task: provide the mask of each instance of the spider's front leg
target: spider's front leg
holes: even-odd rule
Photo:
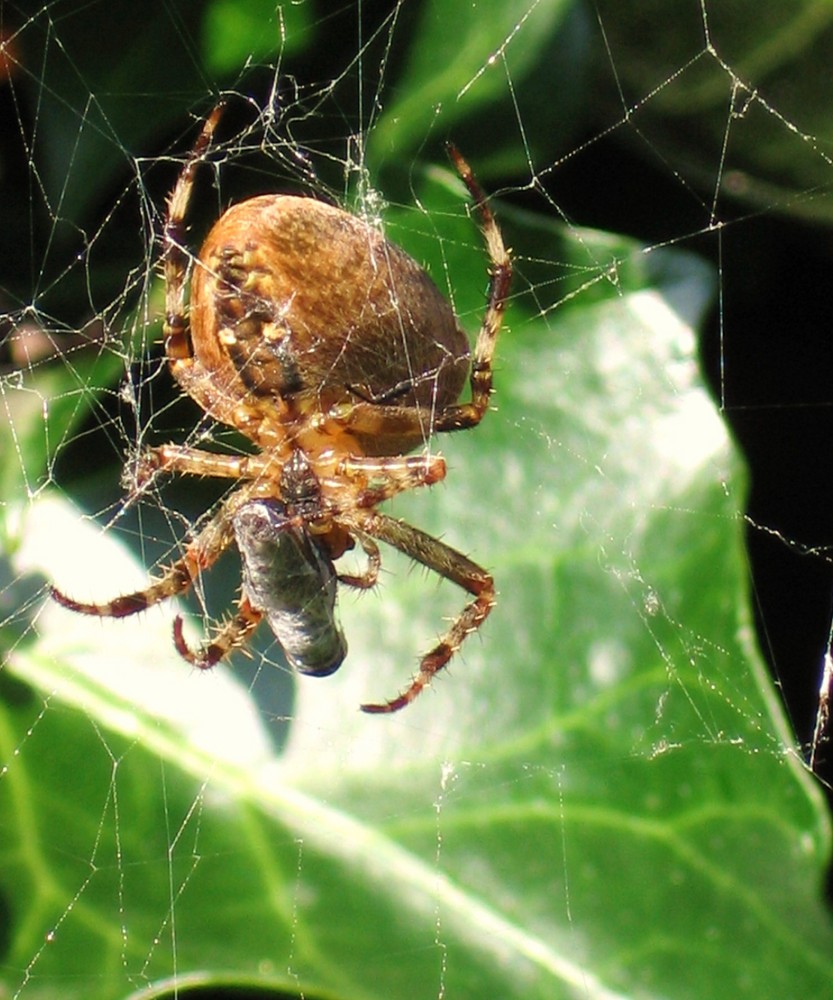
[[[335,482],[323,481],[338,493],[338,483],[344,479],[349,480],[355,492],[357,506],[364,508],[370,508],[403,492],[422,486],[432,486],[446,477],[446,462],[440,455],[427,455],[391,457],[348,456],[339,462]]]
[[[74,612],[87,615],[110,618],[122,618],[143,611],[160,602],[184,592],[191,586],[197,570],[190,553],[168,567],[161,578],[152,582],[147,588],[127,595],[121,595],[104,603],[79,601],[67,595],[53,584],[50,590],[52,598],[60,605]]]
[[[185,217],[193,188],[196,169],[208,149],[224,107],[222,103],[217,104],[207,119],[178,179],[168,202],[168,209],[164,232],[164,245],[163,264],[166,292],[164,332],[166,353],[174,375],[179,379],[178,368],[190,366],[193,360],[193,353],[187,319],[185,315],[185,287],[190,264],[190,258],[185,248]]]
[[[361,705],[362,710],[370,714],[397,712],[415,699],[449,661],[469,634],[477,630],[489,614],[495,603],[495,590],[492,576],[461,553],[435,538],[403,522],[376,512],[368,513],[356,520],[356,528],[397,548],[411,558],[461,587],[474,596],[435,646],[421,658],[419,670],[409,686],[396,697],[385,703]]]
[[[140,455],[134,474],[137,487],[141,490],[158,472],[189,474],[203,477],[226,478],[237,480],[252,480],[272,476],[276,467],[280,468],[280,461],[270,454],[238,455],[210,452],[186,446],[168,444],[147,449]]]

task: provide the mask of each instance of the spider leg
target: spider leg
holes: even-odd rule
[[[54,585],[51,589],[51,596],[62,606],[77,613],[112,618],[121,618],[143,611],[156,604],[186,591],[201,572],[211,566],[231,543],[233,539],[225,508],[221,508],[187,547],[183,556],[168,567],[160,578],[151,582],[147,588],[102,603],[94,602],[80,602],[66,595]]]
[[[444,479],[446,474],[446,462],[440,455],[421,455],[419,456],[370,458],[362,456],[348,456],[339,463],[336,474],[335,491],[345,478],[351,481],[357,489],[356,504],[367,509],[402,492],[424,485],[432,485]]]
[[[162,577],[154,581],[144,590],[121,596],[103,603],[78,601],[70,597],[53,585],[51,589],[51,596],[61,606],[78,613],[100,617],[121,618],[143,611],[158,603],[183,592],[190,587],[197,572],[189,553],[167,568]]]
[[[282,466],[282,458],[272,454],[234,455],[210,452],[185,446],[170,444],[148,449],[141,457],[135,475],[140,487],[148,482],[156,472],[180,473],[211,477],[250,480],[273,477]],[[348,456],[340,461],[336,473],[338,478],[346,477],[362,489],[360,505],[370,507],[399,493],[423,485],[432,485],[446,477],[445,459],[437,455],[420,456],[368,458],[363,456]]]
[[[314,431],[335,437],[344,432],[377,439],[393,438],[397,439],[426,440],[433,425],[430,410],[413,406],[361,401],[335,404],[328,411],[313,415],[308,424]]]
[[[326,433],[328,426],[335,431],[344,430],[365,436],[424,439],[430,431],[447,432],[472,428],[479,423],[487,411],[492,388],[492,365],[496,342],[502,325],[505,308],[511,285],[513,270],[511,255],[505,246],[500,229],[488,204],[486,196],[476,179],[470,166],[456,147],[449,145],[449,154],[458,173],[468,189],[480,218],[480,223],[490,260],[487,305],[475,345],[470,374],[471,401],[465,403],[448,405],[435,414],[419,407],[398,405],[392,401],[413,386],[407,381],[399,383],[390,390],[375,397],[368,396],[355,386],[348,386],[359,402],[339,404],[320,416],[321,427]]]
[[[272,454],[242,455],[222,454],[179,445],[169,444],[148,449],[141,455],[136,473],[137,482],[140,487],[147,483],[156,472],[181,473],[208,477],[252,480],[271,475],[281,465]]]
[[[492,363],[497,337],[501,327],[507,298],[510,290],[513,269],[511,256],[505,247],[499,227],[487,202],[486,196],[476,179],[470,166],[456,147],[449,143],[448,151],[455,168],[468,189],[480,218],[481,227],[490,259],[490,281],[486,310],[476,342],[470,377],[471,399],[469,403],[450,406],[440,413],[433,425],[434,431],[452,431],[470,428],[478,424],[486,412],[492,388]]]
[[[192,363],[193,354],[185,311],[185,287],[190,259],[185,249],[185,217],[193,188],[196,169],[209,146],[224,107],[222,102],[217,104],[205,121],[201,132],[176,183],[168,203],[167,219],[164,231],[164,245],[163,268],[166,291],[166,315],[163,329],[167,356],[175,376],[179,366]]]
[[[338,574],[338,580],[344,584],[359,589],[370,589],[376,585],[381,565],[381,559],[378,547],[372,539],[363,534],[357,534],[358,540],[368,559],[367,569],[362,573],[357,575],[345,574]]]
[[[180,615],[175,616],[173,626],[174,644],[177,651],[187,662],[200,669],[210,669],[226,657],[235,649],[245,644],[262,619],[262,612],[252,607],[245,594],[239,603],[236,615],[223,625],[212,640],[202,645],[197,651],[188,646],[183,634],[183,621]]]
[[[418,671],[409,686],[396,697],[384,703],[361,705],[362,711],[374,714],[398,711],[414,700],[448,662],[469,634],[476,631],[489,614],[495,603],[494,583],[491,575],[461,553],[437,539],[403,522],[375,511],[356,518],[356,528],[395,547],[416,561],[460,586],[475,598],[465,607],[436,645],[422,657]]]

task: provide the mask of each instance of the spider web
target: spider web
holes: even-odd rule
[[[230,984],[306,996],[688,997],[825,995],[831,991],[831,924],[819,890],[829,858],[830,828],[822,793],[805,760],[829,777],[830,750],[816,726],[819,685],[831,645],[828,479],[816,457],[829,436],[828,302],[831,145],[823,85],[831,20],[825,4],[555,2],[269,4],[215,1],[172,6],[51,3],[0,7],[4,195],[2,427],[3,578],[0,582],[0,996],[175,996]],[[165,201],[205,113],[221,94],[229,103],[218,141],[200,172],[190,217],[192,246],[230,202],[284,188],[328,199],[363,215],[426,266],[472,336],[483,313],[487,255],[442,145],[453,137],[490,195],[518,272],[497,357],[494,409],[474,432],[424,442],[448,460],[447,482],[397,499],[391,512],[446,540],[495,572],[500,604],[429,691],[396,717],[366,718],[357,705],[394,695],[464,597],[386,549],[378,590],[339,598],[349,658],[333,678],[295,680],[265,627],[251,655],[207,673],[192,671],[172,650],[171,618],[186,612],[192,639],[207,632],[234,604],[241,568],[228,555],[186,601],[113,623],[74,616],[47,600],[50,581],[80,599],[104,599],[143,587],[149,570],[170,562],[229,485],[174,478],[137,493],[133,464],[145,446],[172,441],[236,452],[240,438],[204,418],[171,384],[160,345],[163,290],[157,266]]]

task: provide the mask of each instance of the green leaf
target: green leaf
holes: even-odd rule
[[[356,706],[401,690],[417,655],[463,604],[463,596],[387,551],[379,592],[340,600],[351,653],[331,679],[298,678],[294,703],[268,713],[256,699],[278,674],[270,647],[252,688],[227,669],[193,672],[171,650],[169,608],[117,622],[91,621],[45,603],[27,643],[13,650],[2,677],[27,683],[0,702],[0,893],[11,918],[0,981],[11,995],[112,998],[161,981],[254,983],[294,992],[345,997],[654,997],[689,998],[825,996],[833,989],[833,932],[818,891],[831,837],[821,799],[803,767],[751,636],[743,541],[744,473],[697,371],[694,332],[713,291],[711,274],[696,258],[673,251],[646,252],[616,237],[573,231],[497,206],[512,245],[519,249],[516,291],[499,348],[494,409],[475,431],[430,442],[449,460],[448,481],[432,490],[400,498],[394,513],[442,537],[494,571],[501,598],[490,619],[423,696],[396,717],[365,717]],[[25,509],[16,573],[42,573],[82,599],[140,587],[145,574],[105,533],[53,496]],[[397,237],[425,259],[443,288],[450,278],[458,310],[472,333],[478,326],[485,275],[484,252],[454,182],[445,173],[426,179],[419,193],[425,216],[397,214]]]
[[[487,157],[494,169],[523,171],[529,166],[517,141],[518,116],[529,114],[536,150],[540,143],[548,152],[567,143],[586,58],[584,34],[568,18],[574,0],[539,0],[531,5],[525,0],[508,0],[498,5],[480,0],[432,0],[421,5],[419,18],[408,48],[408,59],[389,101],[369,134],[369,162],[374,163],[394,156],[398,159],[423,146],[433,131],[442,141],[452,136],[462,148],[481,150],[480,176],[488,176]],[[521,91],[522,109],[512,100],[506,82],[509,77]],[[565,31],[565,20],[571,46],[558,44],[559,33]],[[548,53],[557,49],[565,54],[564,59],[549,59]],[[545,117],[547,129],[539,128]]]
[[[305,47],[311,34],[312,22],[309,5],[296,3],[276,4],[275,0],[213,0],[206,6],[202,28],[202,43],[207,67],[214,73],[227,74],[262,59],[275,57],[280,53],[286,55]]]

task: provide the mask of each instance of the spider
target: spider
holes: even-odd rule
[[[337,582],[355,588],[372,588],[380,570],[378,539],[464,589],[472,598],[421,663],[409,685],[390,701],[360,706],[367,713],[387,713],[401,709],[417,697],[491,611],[496,597],[492,576],[449,545],[376,508],[397,493],[443,480],[447,468],[440,455],[407,455],[434,434],[475,428],[486,412],[492,387],[492,360],[512,277],[511,259],[481,187],[458,149],[449,145],[450,158],[475,203],[490,259],[488,301],[473,353],[451,307],[419,264],[358,217],[313,198],[268,193],[231,206],[215,223],[194,262],[185,245],[185,219],[198,166],[208,151],[224,105],[218,104],[207,118],[169,198],[164,233],[163,269],[166,293],[164,331],[166,358],[174,378],[209,417],[239,430],[258,449],[249,455],[218,453],[172,444],[149,449],[139,460],[140,485],[159,472],[229,478],[238,483],[185,547],[184,554],[143,590],[102,603],[83,603],[53,588],[53,598],[76,613],[115,618],[131,615],[185,591],[233,544],[241,555],[243,586],[236,612],[198,650],[187,646],[180,616],[174,620],[174,644],[181,656],[198,668],[208,669],[248,642],[263,617],[298,671],[321,676],[338,669],[347,651],[335,614]],[[333,562],[357,543],[366,555],[367,567],[357,575],[337,574]],[[471,400],[458,402],[468,376]],[[186,312],[186,285],[190,274],[190,307]]]

